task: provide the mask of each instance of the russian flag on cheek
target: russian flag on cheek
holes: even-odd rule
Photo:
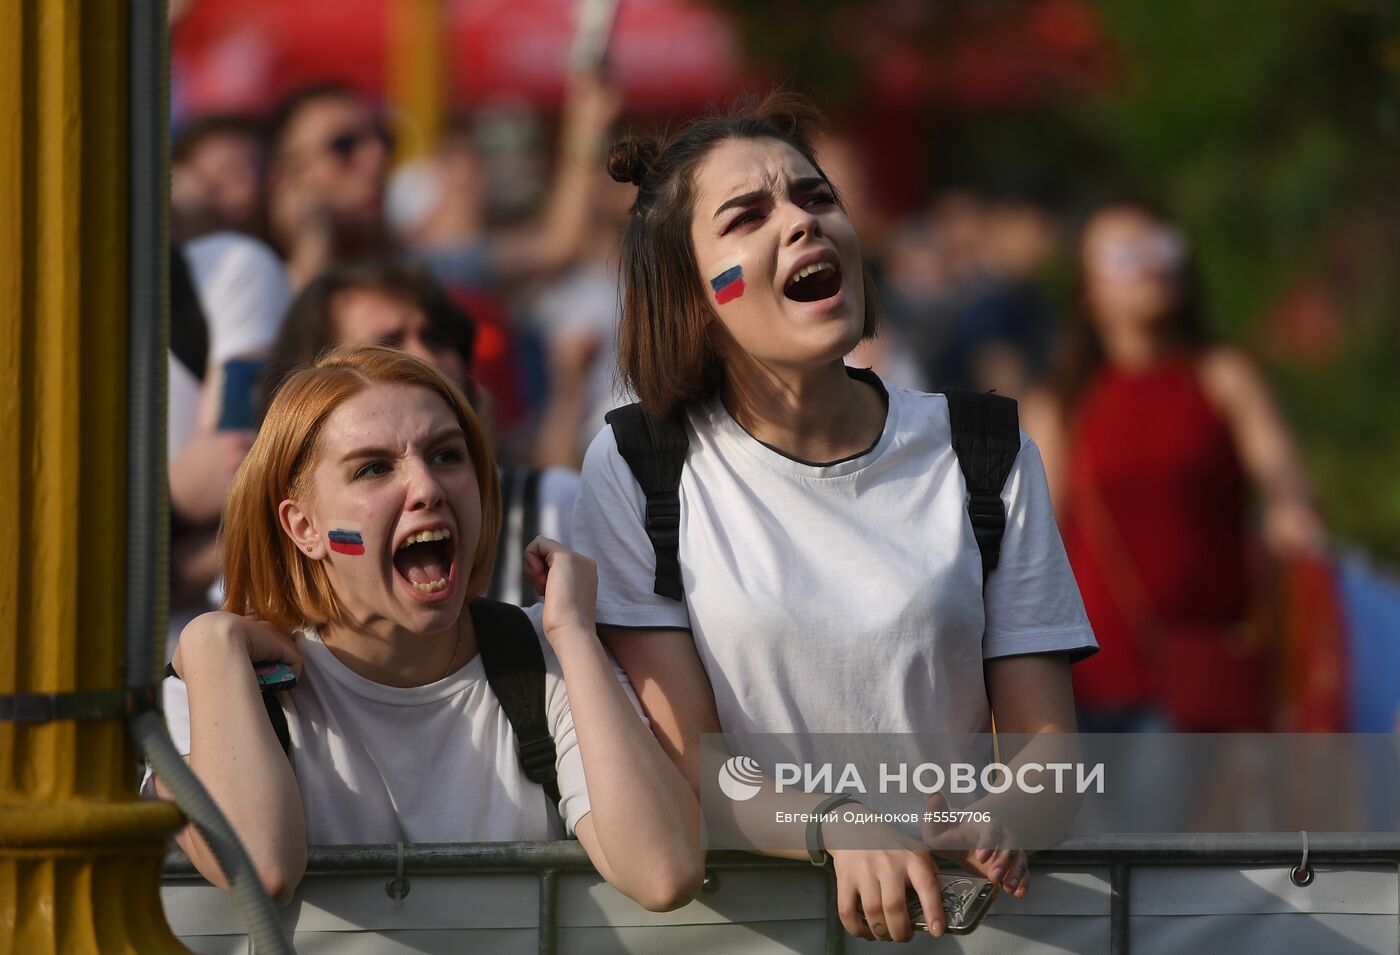
[[[330,548],[334,552],[350,555],[363,555],[365,551],[361,534],[357,531],[345,529],[331,529],[327,535]]]
[[[745,288],[741,266],[736,265],[710,280],[716,296],[717,304],[723,305],[741,296],[744,292]]]

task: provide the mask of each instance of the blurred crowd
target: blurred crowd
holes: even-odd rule
[[[525,604],[535,597],[519,566],[520,552],[536,531],[566,539],[578,467],[607,410],[629,399],[616,383],[617,252],[634,188],[609,179],[602,160],[625,105],[603,77],[578,75],[553,129],[527,112],[484,113],[453,119],[431,153],[397,165],[392,115],[347,86],[328,83],[299,90],[269,116],[207,115],[187,120],[173,135],[170,477],[173,528],[172,635],[218,596],[217,524],[222,501],[272,391],[291,368],[336,344],[387,343],[429,360],[457,382],[488,421],[502,464],[507,512],[493,594]],[[1093,210],[1060,209],[1031,190],[940,189],[915,209],[881,210],[871,201],[858,143],[832,134],[819,157],[851,213],[883,303],[884,327],[849,358],[894,385],[935,392],[950,387],[992,389],[1021,399],[1022,424],[1041,449],[1065,543],[1103,652],[1075,669],[1076,691],[1085,728],[1241,730],[1278,726],[1268,639],[1256,625],[1257,585],[1270,558],[1319,554],[1327,541],[1298,452],[1260,374],[1244,353],[1210,340],[1188,239],[1165,211],[1124,199]]]

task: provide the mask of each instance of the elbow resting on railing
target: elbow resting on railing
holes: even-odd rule
[[[290,902],[306,871],[307,857],[303,852],[298,861],[252,859],[254,869],[263,888],[278,907]],[[196,870],[212,885],[226,892],[233,892],[230,881],[220,866],[212,851],[201,845],[192,845],[188,839],[177,839],[177,843],[193,864]]]
[[[665,912],[677,909],[691,902],[699,892],[705,876],[703,853],[697,853],[694,857],[681,860],[662,860],[648,871],[639,871],[631,882],[636,883],[615,886],[649,911],[656,912]]]
[[[267,867],[259,866],[258,873],[263,886],[276,905],[284,906],[290,902],[305,872],[306,864],[304,856],[299,867],[292,867],[278,865]]]

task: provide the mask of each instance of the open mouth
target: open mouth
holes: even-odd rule
[[[455,559],[455,542],[448,528],[421,531],[406,538],[395,551],[393,561],[396,570],[407,583],[420,593],[431,594],[444,590],[449,584]]]
[[[832,297],[840,291],[842,282],[840,270],[834,262],[826,261],[818,261],[803,267],[790,279],[784,289],[784,296],[798,302],[811,302],[820,301]]]

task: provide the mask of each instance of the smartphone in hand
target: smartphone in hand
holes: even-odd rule
[[[970,933],[976,928],[991,905],[998,892],[997,886],[985,879],[939,873],[937,877],[945,918],[946,931],[950,934],[963,935]],[[906,886],[906,904],[912,927],[918,931],[929,931],[928,924],[918,895],[912,886]],[[865,920],[866,916],[856,903],[861,919]]]
[[[999,888],[988,880],[959,875],[951,875],[940,873],[937,878],[945,916],[946,929],[949,934],[962,935],[972,932],[978,925],[996,897]],[[912,925],[917,930],[928,931],[928,925],[917,895],[911,887],[907,893],[907,901]]]

